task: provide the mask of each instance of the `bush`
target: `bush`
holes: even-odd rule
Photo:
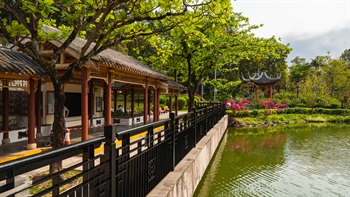
[[[327,105],[324,107],[334,108],[332,109],[336,108],[340,108],[341,107],[341,103],[338,99],[332,98],[328,101],[328,105]]]
[[[314,108],[313,111],[313,113],[319,113],[320,114],[324,113],[324,109],[322,108]]]
[[[187,105],[187,101],[185,97],[181,96],[179,96],[178,99],[178,106],[179,110],[183,110],[186,105]]]
[[[234,116],[239,117],[245,117],[250,115],[251,114],[250,111],[237,111]]]
[[[128,115],[121,110],[114,110],[116,111],[112,112],[112,117],[125,117]]]
[[[251,115],[255,116],[259,115],[259,110],[252,110],[251,113]]]
[[[194,102],[196,103],[201,102],[201,98],[197,96],[194,97]]]
[[[165,106],[169,105],[169,96],[165,95],[161,95],[159,101],[160,99],[160,104],[161,106]]]
[[[287,108],[286,110],[285,108],[285,113],[290,114],[296,113],[295,112],[295,108]]]

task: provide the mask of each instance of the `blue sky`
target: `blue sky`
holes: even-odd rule
[[[305,58],[309,62],[318,55],[327,55],[328,51],[333,58],[338,58],[344,50],[350,48],[350,0],[262,0],[232,0],[232,5],[235,12],[239,12],[250,19],[250,24],[263,24],[264,26],[253,32],[260,37],[271,37],[273,35],[282,39],[282,43],[287,44],[288,42],[293,49],[288,58],[288,63],[297,56]]]

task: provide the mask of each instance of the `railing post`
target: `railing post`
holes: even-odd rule
[[[126,134],[122,136],[122,149],[123,161],[124,161],[130,158],[130,134]],[[127,154],[127,156],[124,155]]]
[[[117,163],[116,161],[117,153],[115,145],[116,135],[113,129],[112,125],[108,125],[104,126],[104,134],[106,141],[104,145],[104,161],[105,163],[109,163],[109,165],[106,165],[106,170],[105,168],[106,173],[106,177],[107,181],[110,180],[110,185],[107,185],[106,190],[107,195],[105,196],[115,196],[117,195],[116,190],[117,184],[116,179],[116,175]]]
[[[175,113],[171,113],[170,116],[171,120],[170,124],[172,135],[172,171],[174,171],[176,158],[175,155],[176,150],[175,147],[175,136],[176,138],[175,131]]]
[[[196,119],[197,121],[196,116],[196,109],[194,106],[193,111],[193,120],[194,124],[193,128],[194,134],[194,144],[196,147],[197,141],[197,123]]]
[[[147,140],[148,140],[147,144],[149,148],[153,147],[154,143],[154,127],[152,126],[150,127],[148,127]]]
[[[205,108],[205,136],[207,134],[209,126],[207,125],[209,124],[208,121],[208,116],[209,112],[208,111],[208,105],[206,105]]]
[[[89,172],[92,167],[93,169],[94,165],[94,147],[95,146],[91,145],[87,147],[86,147],[83,153],[83,163],[85,163],[83,166],[83,174],[85,174],[83,177],[83,182],[85,186],[83,188],[83,195],[86,196],[92,195],[95,191],[94,186],[91,182],[89,185],[90,178],[91,180],[93,177],[93,173]]]

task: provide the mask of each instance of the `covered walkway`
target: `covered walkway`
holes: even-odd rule
[[[33,155],[43,152],[51,150],[51,147],[46,145],[49,141],[49,136],[44,136],[40,139],[37,139],[37,148],[30,150],[26,149],[27,144],[26,140],[1,145],[0,152],[0,164],[8,161],[14,160]],[[81,129],[76,127],[71,128],[71,143],[81,142]],[[103,136],[103,127],[101,126],[99,127],[89,128],[89,134],[88,139],[96,137]],[[143,125],[142,122],[141,124],[131,125],[116,125],[117,131],[121,131],[136,127]],[[165,119],[169,118],[169,112],[160,115],[160,119]],[[178,111],[179,115],[187,112]]]

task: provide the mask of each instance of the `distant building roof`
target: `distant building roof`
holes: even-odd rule
[[[0,72],[2,73],[6,73],[20,75],[33,76],[37,75],[38,76],[42,76],[46,75],[46,71],[27,55],[19,51],[14,51],[9,49],[1,48],[0,49]]]
[[[257,71],[252,78],[248,73],[249,77],[249,79],[244,78],[243,73],[242,74],[242,81],[245,82],[253,82],[254,84],[261,85],[271,85],[276,83],[280,80],[281,76],[281,74],[275,78],[272,78],[268,76],[265,72],[262,72],[260,75]]]

